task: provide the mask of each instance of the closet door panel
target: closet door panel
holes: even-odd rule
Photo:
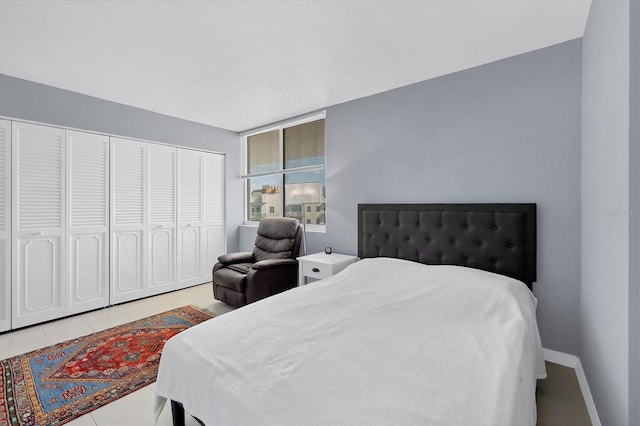
[[[201,278],[202,220],[203,157],[201,152],[182,149],[178,149],[178,282],[181,287],[202,283],[206,281]]]
[[[108,252],[106,248],[108,244],[105,233],[98,234],[74,235],[69,238],[70,256],[69,282],[71,286],[70,299],[70,307],[82,304],[86,305],[90,303],[91,307],[79,308],[79,312],[108,305],[108,277],[106,273],[107,265],[106,256]],[[90,302],[99,300],[96,306]]]
[[[224,194],[225,170],[225,156],[220,154],[203,153],[204,169],[203,208],[203,223],[202,230],[204,237],[203,239],[201,269],[200,275],[204,281],[208,281],[212,280],[211,271],[219,256],[226,252],[224,225],[225,193]]]
[[[117,138],[111,138],[111,274],[111,303],[118,303],[143,297],[148,294],[148,289],[146,269],[147,261],[147,222],[146,218],[147,198],[146,178],[147,168],[147,143]]]
[[[150,245],[151,249],[150,258],[151,262],[150,267],[150,272],[151,276],[150,285],[152,289],[163,287],[160,291],[166,291],[165,286],[169,286],[173,287],[175,283],[176,246],[175,229],[150,229]]]
[[[180,278],[181,282],[189,284],[195,284],[199,283],[200,273],[200,253],[201,231],[200,227],[189,226],[180,230],[180,257],[179,261],[180,269]]]
[[[225,254],[225,237],[224,226],[220,225],[206,225],[204,228],[205,235],[204,242],[204,248],[203,269],[200,273],[204,280],[208,281],[212,281],[212,270],[219,256]]]
[[[176,281],[176,184],[177,150],[173,147],[149,144],[149,235],[150,239],[149,244],[150,249],[149,258],[150,286],[152,294],[177,288]]]
[[[10,199],[11,193],[11,122],[4,120],[0,120],[0,331],[5,331],[11,329],[11,203]]]
[[[130,300],[140,297],[144,289],[144,268],[143,264],[144,254],[144,245],[143,243],[144,235],[142,231],[125,231],[114,233],[114,251],[115,255],[113,260],[114,276],[113,275],[115,285],[112,290],[115,298],[114,303]]]
[[[109,232],[109,138],[105,136],[67,130],[67,237],[68,263],[67,278],[70,288],[68,299],[67,313],[76,313],[107,306],[109,301]]]
[[[16,328],[64,316],[66,291],[65,272],[65,130],[44,126],[13,122],[12,127],[12,225],[13,232],[12,291],[12,326]]]
[[[62,236],[38,237],[35,233],[33,237],[18,239],[18,257],[23,260],[19,266],[19,291],[20,301],[17,315],[24,316],[32,314],[36,315],[53,311],[59,311],[54,317],[65,313],[59,309],[64,307],[62,301],[62,285],[60,265],[63,255],[60,249],[62,245]]]

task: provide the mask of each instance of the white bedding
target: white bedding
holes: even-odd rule
[[[199,324],[171,338],[163,349],[156,387],[158,416],[166,398],[182,402],[187,412],[199,418],[206,424],[270,425],[401,424],[468,424],[497,425],[536,424],[535,380],[546,376],[535,312],[537,300],[523,283],[503,276],[468,268],[452,266],[429,266],[396,259],[376,258],[359,261],[333,277],[282,293]]]

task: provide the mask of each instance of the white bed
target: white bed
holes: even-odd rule
[[[181,402],[186,411],[208,425],[449,424],[536,424],[535,381],[546,376],[536,317],[536,299],[524,283],[504,276],[465,267],[440,265],[432,266],[397,259],[375,258],[361,260],[333,277],[285,292],[215,318],[180,333],[167,342],[162,354],[156,389],[158,415],[167,399]]]

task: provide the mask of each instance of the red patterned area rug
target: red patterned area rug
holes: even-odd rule
[[[211,314],[192,306],[185,306],[133,322],[0,361],[0,426],[61,425],[139,389],[155,381],[161,352],[166,341],[176,334],[192,326],[212,318]]]

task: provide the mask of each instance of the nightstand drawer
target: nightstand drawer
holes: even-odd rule
[[[311,261],[303,261],[303,275],[312,278],[321,279],[326,278],[332,275],[332,269],[330,265],[323,263]]]

